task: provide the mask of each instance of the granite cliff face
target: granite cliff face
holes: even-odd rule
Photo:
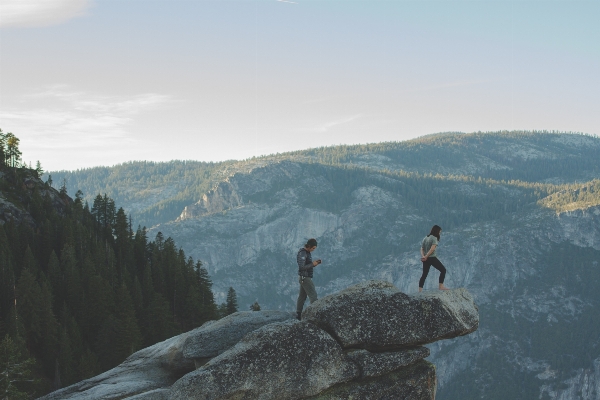
[[[390,282],[368,281],[319,300],[304,310],[302,322],[297,320],[292,314],[279,311],[238,312],[218,321],[208,322],[201,327],[135,353],[119,366],[98,376],[49,394],[41,399],[212,399],[368,399],[395,398],[422,400],[435,398],[436,388],[435,366],[423,359],[429,356],[429,350],[418,345],[469,334],[478,329],[479,314],[471,295],[464,288],[410,296],[400,292]],[[340,325],[340,314],[347,316]],[[353,337],[349,343],[344,337]],[[194,362],[197,369],[190,368]]]
[[[45,202],[47,206],[52,207],[60,214],[65,213],[66,205],[73,200],[67,196],[61,196],[59,192],[43,182],[35,176],[33,171],[25,169],[12,170],[0,171],[0,226],[12,220],[17,224],[24,223],[34,228],[36,224],[31,212],[36,212],[35,207],[43,207]]]

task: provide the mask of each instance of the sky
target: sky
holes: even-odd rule
[[[0,129],[19,136],[24,160],[34,165],[38,159],[46,171],[69,170],[140,160],[166,161],[176,159],[211,161],[238,159],[321,146],[406,140],[431,133],[452,131],[553,130],[600,134],[600,1],[554,0],[391,1],[311,0],[0,0]]]

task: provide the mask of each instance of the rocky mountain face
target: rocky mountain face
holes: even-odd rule
[[[314,279],[320,298],[352,286],[372,279],[388,281],[407,294],[415,294],[421,271],[419,244],[434,223],[443,227],[438,255],[448,270],[445,285],[454,288],[467,288],[478,304],[481,318],[479,331],[467,337],[428,344],[438,380],[437,399],[549,399],[597,399],[600,392],[600,325],[597,321],[600,298],[595,287],[600,278],[600,201],[562,213],[544,205],[543,199],[581,189],[551,185],[582,183],[600,177],[600,139],[591,136],[545,133],[439,135],[399,144],[380,144],[319,149],[230,164],[214,188],[183,209],[178,219],[152,227],[150,236],[159,232],[172,237],[192,257],[202,260],[214,282],[215,293],[222,302],[229,287],[235,288],[242,309],[257,301],[263,308],[294,311],[298,288],[295,254],[308,238],[315,237],[320,244],[313,256],[324,261],[315,271]],[[426,292],[436,291],[438,274],[433,268],[425,285]]]
[[[63,399],[213,399],[366,399],[395,398],[409,400],[435,399],[436,389],[436,368],[424,359],[431,353],[422,344],[469,334],[477,330],[479,319],[478,310],[470,293],[463,289],[408,295],[401,292],[390,283],[382,281],[368,281],[320,299],[305,310],[299,322],[292,313],[280,311],[249,311],[235,313],[218,321],[207,322],[201,327],[137,352],[117,367],[100,375],[47,395],[42,400]]]
[[[7,168],[4,170],[0,170],[0,224],[3,225],[11,220],[17,224],[23,223],[33,227],[37,226],[33,215],[41,212],[43,207],[51,207],[60,214],[64,213],[68,204],[74,201],[66,195],[62,196],[57,190],[46,184],[36,176],[34,171],[25,168],[17,169],[11,169]]]

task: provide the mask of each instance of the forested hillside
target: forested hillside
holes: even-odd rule
[[[140,161],[122,164],[112,167],[99,167],[74,171],[54,171],[50,173],[57,187],[64,183],[72,197],[78,189],[83,192],[84,199],[91,203],[96,193],[105,193],[124,207],[135,223],[148,227],[176,219],[186,206],[196,202],[220,181],[235,174],[275,162],[292,161],[346,168],[363,168],[379,171],[439,175],[447,177],[462,176],[500,181],[516,181],[553,184],[584,183],[600,176],[600,140],[590,135],[540,131],[446,133],[426,136],[408,141],[326,147],[266,156],[247,160],[216,163],[205,163],[193,161],[175,161],[160,163]]]
[[[97,193],[107,194],[118,204],[127,204],[127,210],[129,214],[134,216],[135,222],[143,226],[149,226],[177,218],[183,207],[209,190],[221,176],[220,172],[233,162],[213,163],[208,163],[193,161],[175,161],[164,163],[140,161],[122,164],[112,167],[98,167],[72,171],[51,172],[50,176],[57,186],[64,183],[73,197],[78,189],[84,193],[84,200],[91,202]]]
[[[90,207],[78,191],[74,201],[68,196],[64,187],[59,192],[37,178],[41,171],[24,167],[13,151],[7,151],[5,136],[1,136],[0,156],[0,352],[0,392],[13,399],[39,395],[95,375],[115,366],[137,350],[199,326],[205,321],[218,318],[218,310],[211,289],[212,283],[202,263],[187,256],[171,238],[166,238],[160,233],[149,239],[145,228],[134,228],[128,215],[107,196],[97,196]]]

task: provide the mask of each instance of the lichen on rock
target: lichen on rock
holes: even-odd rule
[[[218,355],[232,347],[247,334],[263,326],[276,322],[280,322],[291,319],[296,317],[293,313],[282,311],[273,310],[269,311],[248,311],[236,312],[217,321],[213,321],[191,331],[186,340],[183,347],[183,354],[186,358],[193,359],[209,359]]]
[[[476,330],[479,323],[478,310],[471,295],[464,289],[457,289],[408,295],[401,292],[391,283],[379,281],[368,281],[350,287],[346,289],[318,300],[304,311],[302,318],[318,326],[336,338],[344,348],[361,348],[371,350],[395,349],[424,344],[468,334]]]
[[[172,386],[170,400],[195,398],[210,399],[238,398],[243,399],[299,399],[314,395],[336,384],[346,382],[359,377],[360,373],[358,367],[346,357],[338,343],[326,333],[309,323],[296,321],[286,321],[265,326],[249,334],[233,348],[210,361],[199,369],[186,375]]]

